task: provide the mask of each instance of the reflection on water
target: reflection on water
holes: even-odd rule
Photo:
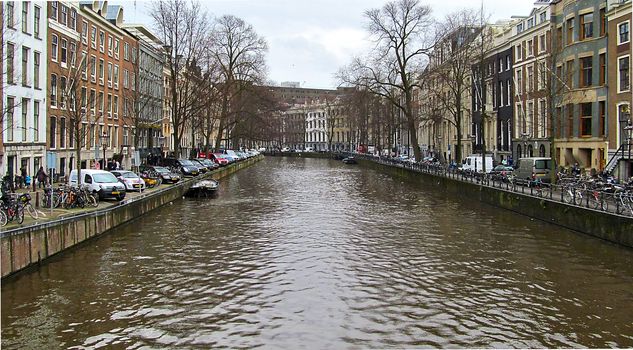
[[[269,348],[506,347],[633,347],[633,251],[463,198],[444,195],[430,184],[405,182],[376,171],[329,160],[269,158],[222,181],[220,193],[216,199],[178,201],[65,255],[35,271],[2,284],[2,348],[102,347]]]

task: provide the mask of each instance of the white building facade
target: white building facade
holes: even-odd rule
[[[4,15],[3,40],[4,62],[2,76],[2,98],[3,102],[2,119],[2,126],[4,153],[0,161],[0,174],[21,175],[21,169],[25,168],[28,175],[33,178],[40,166],[46,167],[46,121],[47,51],[46,2],[2,2]]]

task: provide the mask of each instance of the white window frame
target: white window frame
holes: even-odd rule
[[[630,40],[631,36],[631,32],[630,34],[631,28],[630,21],[627,20],[622,22],[617,25],[617,30],[615,34],[616,34],[617,40],[617,45],[628,43],[632,40]],[[620,42],[620,26],[626,24],[627,24],[629,29],[628,35],[627,37],[627,41],[622,42],[621,40]]]

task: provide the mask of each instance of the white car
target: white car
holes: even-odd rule
[[[138,176],[138,175],[131,171],[122,171],[116,170],[118,171],[111,171],[112,174],[117,177],[118,180],[125,185],[127,191],[138,191],[140,192],[145,189],[145,183],[143,179]]]
[[[290,148],[288,147],[283,147],[281,150],[281,152],[290,152]]]

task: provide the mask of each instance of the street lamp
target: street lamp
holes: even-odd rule
[[[102,169],[105,170],[106,168],[106,154],[107,144],[109,140],[109,136],[108,134],[104,132],[100,137],[100,140],[103,147],[103,162]]]

